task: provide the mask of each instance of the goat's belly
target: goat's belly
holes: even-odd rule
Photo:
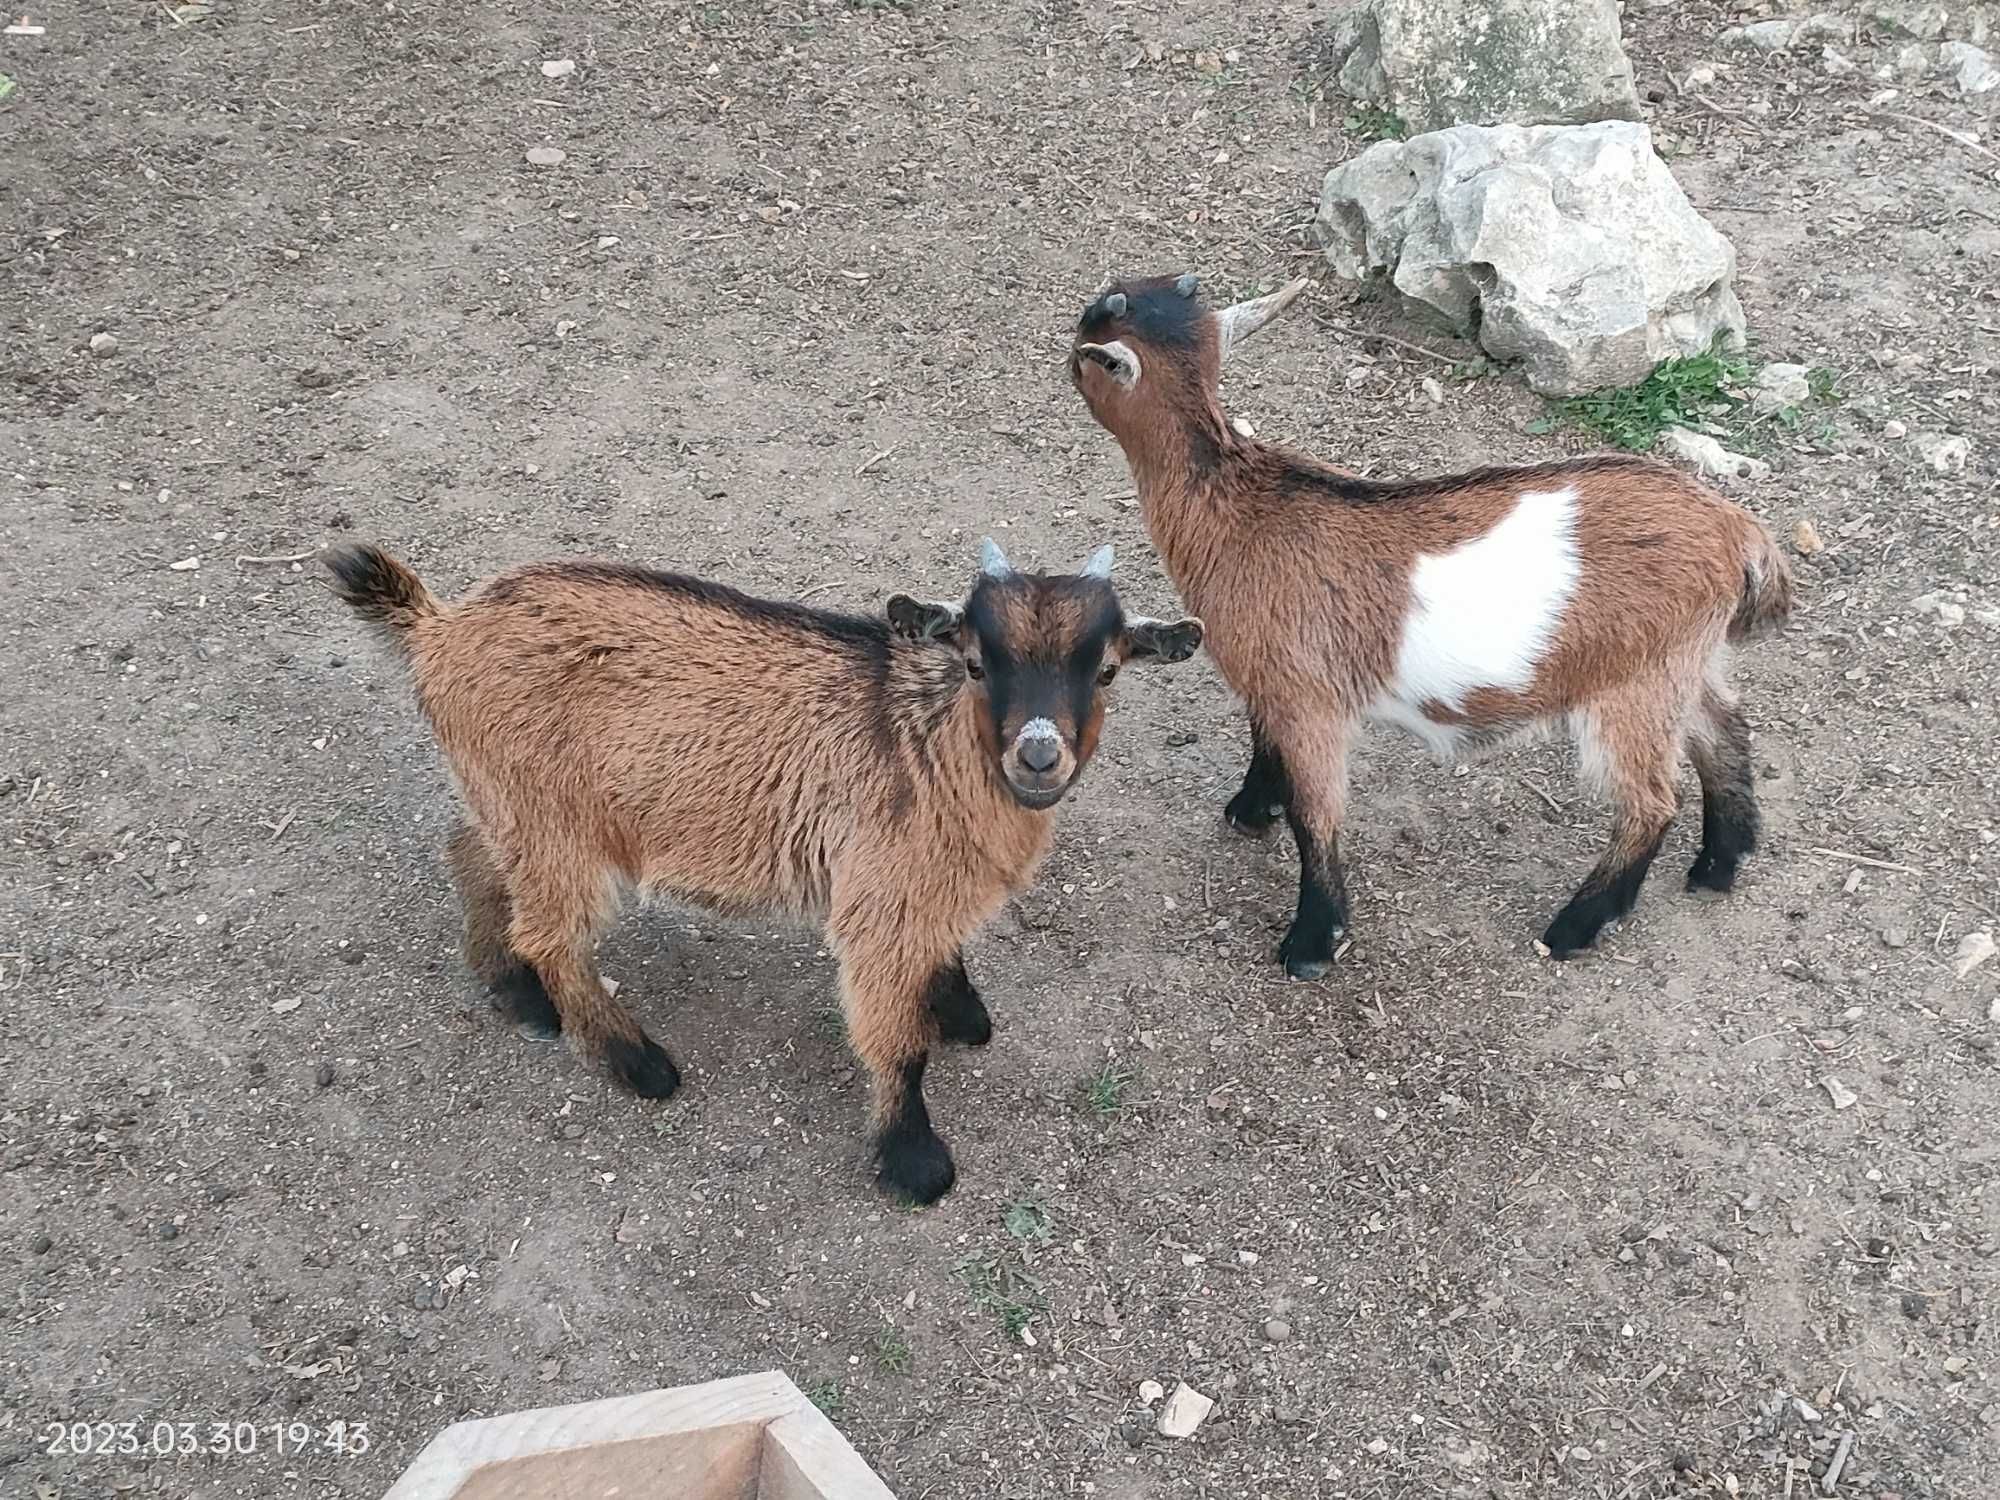
[[[1419,739],[1434,758],[1445,764],[1454,764],[1465,759],[1474,748],[1476,734],[1469,727],[1439,722],[1426,716],[1421,706],[1386,692],[1367,707],[1366,716],[1371,721],[1400,728]]]

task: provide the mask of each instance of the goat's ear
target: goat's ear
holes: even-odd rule
[[[1077,352],[1081,359],[1098,367],[1122,389],[1129,390],[1136,386],[1142,375],[1141,363],[1137,352],[1122,340],[1112,340],[1104,343],[1082,343],[1077,346]]]
[[[1308,279],[1300,278],[1271,294],[1224,308],[1215,313],[1221,354],[1226,359],[1236,347],[1256,333],[1290,305],[1311,284]]]
[[[1177,663],[1190,658],[1201,645],[1204,637],[1204,626],[1199,618],[1187,617],[1171,622],[1144,617],[1129,617],[1125,625],[1129,660]]]
[[[890,596],[886,604],[886,614],[892,628],[898,635],[913,641],[944,641],[956,644],[963,622],[963,610],[959,604],[943,601],[920,601],[907,594],[900,593]]]

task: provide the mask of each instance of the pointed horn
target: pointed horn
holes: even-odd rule
[[[981,571],[987,576],[997,579],[1004,579],[1012,575],[1013,569],[1002,549],[991,537],[982,540],[980,552]]]
[[[1237,346],[1261,329],[1300,296],[1310,284],[1308,279],[1300,278],[1271,294],[1224,308],[1215,314],[1219,332],[1222,356],[1226,359]]]
[[[1106,543],[1097,548],[1090,556],[1080,571],[1083,577],[1108,580],[1111,574],[1115,555],[1113,545]]]
[[[1103,310],[1107,316],[1122,317],[1127,313],[1129,304],[1126,294],[1122,292],[1113,292],[1103,299]]]
[[[1195,272],[1189,271],[1182,274],[1175,282],[1175,291],[1183,298],[1193,297],[1198,287],[1198,279]]]

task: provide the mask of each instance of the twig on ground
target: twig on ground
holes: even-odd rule
[[[1385,333],[1359,328],[1332,318],[1320,316],[1315,319],[1322,326],[1364,340],[1373,339],[1447,365],[1460,363],[1457,357],[1429,349],[1423,346]]]
[[[1847,861],[1865,866],[1915,875],[1923,874],[1921,870],[1910,866],[1837,849],[1814,846],[1809,848],[1808,852],[1819,856]]]
[[[1564,807],[1549,793],[1527,776],[1522,776],[1521,781],[1556,813],[1561,814],[1565,811]]]
[[[1869,112],[1874,118],[1891,120],[1922,127],[1942,135],[1995,162],[2000,162],[2000,153],[1988,148],[1972,135],[1919,116],[1898,112],[1877,110]]]
[[[866,474],[878,464],[892,455],[900,445],[893,445],[870,458],[857,468],[854,476],[859,477]]]
[[[295,554],[279,555],[237,555],[234,562],[239,566],[288,564],[311,559],[317,555],[318,549],[310,549]]]

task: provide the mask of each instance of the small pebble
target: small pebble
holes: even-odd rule
[[[180,1235],[180,1227],[171,1221],[161,1222],[157,1229],[157,1236],[163,1240],[174,1240]]]
[[[119,353],[120,343],[116,336],[106,331],[92,335],[88,342],[88,348],[93,355],[101,359],[109,358]]]
[[[1891,949],[1902,949],[1908,945],[1910,938],[1909,930],[1896,927],[1885,928],[1881,935],[1882,943]]]
[[[324,1089],[329,1087],[334,1083],[336,1075],[334,1067],[329,1063],[322,1062],[316,1069],[314,1081],[317,1088]]]
[[[1264,1325],[1264,1335],[1270,1342],[1279,1343],[1291,1339],[1293,1331],[1292,1326],[1288,1321],[1278,1318],[1270,1318]]]
[[[38,1256],[48,1253],[53,1248],[53,1240],[48,1234],[37,1234],[29,1243],[28,1249],[31,1254]]]

